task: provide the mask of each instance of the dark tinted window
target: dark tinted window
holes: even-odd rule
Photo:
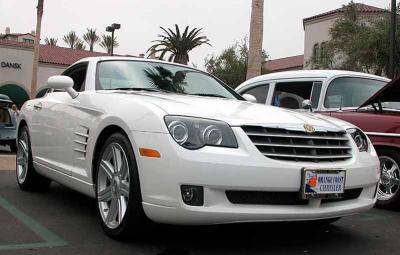
[[[84,86],[86,78],[87,68],[88,64],[86,63],[81,63],[66,70],[63,74],[63,75],[71,77],[74,82],[74,84],[73,88],[77,91],[83,91],[85,86]]]
[[[324,106],[327,108],[354,107],[358,107],[374,94],[388,82],[362,78],[356,78],[344,77],[342,78],[338,78],[332,81],[329,86],[326,94]]]
[[[267,93],[268,95],[269,84],[264,84],[248,89],[241,93],[242,95],[247,94],[253,95],[257,100],[258,104],[259,103],[265,104],[266,103]]]
[[[312,108],[318,108],[319,101],[321,93],[322,87],[322,82],[314,82],[312,90],[311,100],[312,106]]]

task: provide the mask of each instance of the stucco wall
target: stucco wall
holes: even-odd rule
[[[313,53],[313,48],[316,43],[320,44],[325,41],[328,41],[330,38],[329,31],[330,29],[333,25],[337,18],[335,17],[329,17],[325,19],[321,19],[307,23],[305,25],[305,31],[304,54],[304,66],[306,67],[308,60],[312,57]]]
[[[38,92],[41,88],[46,87],[47,81],[47,80],[50,76],[57,75],[61,74],[65,69],[65,67],[61,66],[51,66],[44,64],[41,63],[39,66],[38,71],[38,77],[37,84]]]
[[[4,47],[0,47],[0,62],[15,63],[21,64],[21,69],[17,69],[6,67],[0,67],[0,86],[7,84],[14,84],[22,86],[26,89],[28,93],[31,82],[32,66],[33,57],[33,53],[32,49]]]

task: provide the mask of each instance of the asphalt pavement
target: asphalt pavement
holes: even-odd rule
[[[115,241],[104,235],[96,216],[96,205],[94,200],[55,183],[53,183],[48,193],[31,193],[21,191],[17,185],[14,171],[0,171],[0,255],[23,254],[54,254],[65,255],[74,254],[78,255],[103,254],[178,254],[294,254],[398,254],[400,247],[400,212],[374,209],[366,213],[345,218],[330,226],[321,228],[308,224],[285,223],[239,224],[218,226],[196,227],[191,227],[156,225],[154,229],[139,239],[123,242]]]

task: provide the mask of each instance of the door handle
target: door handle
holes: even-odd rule
[[[42,103],[40,102],[36,104],[35,103],[34,108],[37,110],[41,110],[42,108]]]

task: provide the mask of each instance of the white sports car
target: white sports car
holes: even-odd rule
[[[48,81],[49,91],[45,97],[28,101],[21,109],[18,131],[17,180],[22,190],[45,190],[53,180],[97,199],[100,221],[106,233],[115,238],[120,238],[140,230],[148,218],[156,222],[176,224],[217,224],[242,222],[323,220],[325,222],[373,208],[376,200],[376,189],[380,174],[379,163],[375,150],[364,133],[348,123],[335,119],[248,102],[213,76],[194,68],[160,61],[120,57],[85,58],[71,66],[60,76],[53,76]]]

